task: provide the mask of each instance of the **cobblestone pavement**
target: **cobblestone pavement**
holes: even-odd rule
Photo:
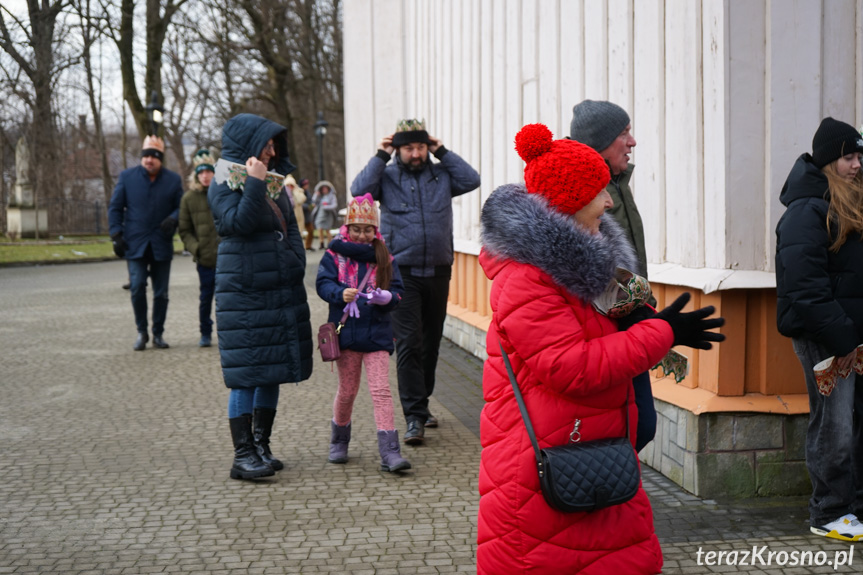
[[[442,420],[439,429],[427,431],[427,446],[402,449],[415,468],[401,477],[380,472],[370,399],[364,385],[356,404],[349,464],[327,465],[328,422],[337,379],[329,365],[318,363],[311,381],[282,387],[272,447],[287,467],[274,477],[250,483],[228,479],[232,452],[217,348],[197,348],[197,278],[191,258],[174,259],[166,335],[171,349],[132,352],[135,332],[123,261],[0,269],[0,560],[0,573],[137,574],[149,573],[254,574],[326,573],[382,574],[475,572],[475,556],[481,362],[451,344],[444,343],[432,411]],[[863,572],[863,557],[854,545],[851,566],[835,567],[837,558],[848,563],[850,546],[809,535],[805,499],[774,499],[745,502],[702,501],[645,466],[644,483],[654,505],[655,525],[665,553],[665,574]],[[307,274],[314,327],[323,321],[326,309],[311,288],[320,252],[313,252]],[[709,565],[709,552],[737,552],[735,565]],[[810,550],[821,567],[793,566],[795,553]],[[757,553],[741,566],[744,550]]]

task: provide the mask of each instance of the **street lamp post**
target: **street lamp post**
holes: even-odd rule
[[[148,120],[151,122],[151,129],[152,133],[150,135],[159,137],[159,127],[162,123],[163,119],[163,109],[160,104],[157,91],[153,90],[151,94],[151,100],[146,108]]]
[[[317,116],[317,120],[314,126],[317,139],[318,149],[318,180],[321,181],[324,179],[323,154],[323,139],[326,134],[328,123],[324,120],[322,111],[318,111]]]

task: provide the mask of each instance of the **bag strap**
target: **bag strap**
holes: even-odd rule
[[[358,292],[361,292],[365,286],[372,272],[371,265],[368,265],[367,271],[362,281],[358,286]],[[339,334],[341,329],[345,324],[347,320],[349,312],[345,311],[339,322],[339,324],[337,327],[336,333]]]
[[[519,388],[507,354],[504,349],[501,342],[499,342],[502,355],[516,399],[535,453],[536,460],[540,470],[540,474],[542,474],[542,461],[539,447],[530,418],[529,418],[523,398]],[[624,409],[626,425],[626,438],[631,440],[630,435],[630,426],[628,410],[628,402],[630,390],[628,387],[627,392],[627,397],[624,405]]]
[[[543,472],[543,466],[539,446],[533,428],[532,423],[528,415],[524,401],[512,369],[508,356],[503,348],[502,343],[499,343],[502,355],[509,377],[526,429],[534,450],[536,461],[540,471],[541,476]]]
[[[283,234],[287,234],[287,226],[285,218],[280,209],[273,199],[267,194],[265,194],[267,202],[277,219],[279,223]]]

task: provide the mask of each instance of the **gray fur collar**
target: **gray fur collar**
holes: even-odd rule
[[[602,215],[599,235],[593,235],[576,226],[571,218],[552,209],[541,195],[528,193],[523,184],[508,184],[497,188],[486,201],[481,214],[482,242],[485,249],[492,255],[536,266],[550,275],[558,284],[585,301],[592,301],[601,294],[613,276],[616,266],[633,270],[637,269],[635,254],[622,229],[609,214]]]

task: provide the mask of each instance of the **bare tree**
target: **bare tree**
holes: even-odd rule
[[[317,158],[314,125],[318,111],[323,113],[329,123],[324,152],[326,177],[344,190],[343,112],[341,17],[342,0],[78,0],[27,0],[27,13],[16,15],[0,3],[0,99],[0,122],[6,134],[26,133],[33,147],[35,189],[41,198],[61,194],[54,171],[60,170],[64,151],[74,155],[86,136],[88,150],[98,150],[99,162],[87,178],[98,178],[96,186],[109,198],[113,186],[111,170],[127,162],[127,143],[134,149],[151,128],[145,109],[151,93],[156,91],[164,108],[164,136],[180,172],[187,172],[187,149],[202,146],[218,149],[222,124],[237,113],[250,112],[268,117],[288,127],[291,160],[300,168],[297,176],[316,177]],[[104,100],[103,86],[115,72],[121,79],[125,112]],[[85,112],[93,118],[94,135],[90,133],[81,117]],[[106,122],[118,125],[120,132],[109,136]],[[103,46],[117,55],[103,58]]]
[[[43,1],[27,0],[29,22],[25,22],[0,4],[0,48],[8,54],[29,82],[32,91],[20,86],[16,93],[27,105],[32,114],[31,136],[28,140],[31,144],[31,156],[41,169],[33,170],[32,179],[34,183],[34,201],[37,208],[41,197],[50,197],[56,186],[59,155],[57,149],[53,108],[54,88],[56,80],[63,70],[74,63],[74,58],[63,57],[59,51],[55,36],[59,16],[68,5],[69,0]],[[40,235],[37,223],[36,236]]]
[[[85,73],[88,100],[94,124],[95,141],[100,157],[100,166],[105,199],[106,203],[110,200],[113,184],[108,163],[108,153],[102,125],[102,109],[101,82],[94,72],[92,49],[104,34],[104,29],[107,22],[102,14],[94,14],[91,0],[72,0],[72,6],[80,21],[80,36],[82,44],[81,57]]]
[[[266,75],[257,79],[259,106],[270,111],[274,118],[288,128],[289,151],[294,161],[307,176],[315,174],[316,158],[316,146],[313,128],[319,110],[324,112],[329,123],[328,136],[324,141],[328,178],[340,189],[344,189],[346,179],[344,173],[342,83],[341,62],[341,6],[339,0],[237,0],[245,13],[244,26],[240,27],[254,53],[253,57],[265,67]]]
[[[172,19],[187,0],[164,0],[164,7],[161,0],[146,0],[145,20],[146,56],[144,66],[144,93],[148,96],[155,91],[161,102],[165,102],[162,91],[162,53],[167,32]],[[119,20],[116,32],[112,32],[112,37],[118,48],[123,88],[123,96],[131,112],[137,127],[140,139],[148,134],[149,128],[145,105],[139,97],[134,62],[134,42],[135,0],[121,0]],[[111,5],[103,3],[103,11],[108,15],[111,10]]]

